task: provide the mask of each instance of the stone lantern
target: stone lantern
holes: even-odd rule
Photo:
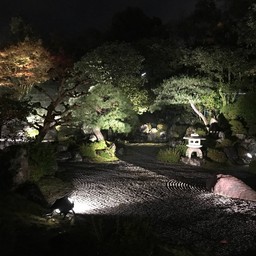
[[[191,158],[192,153],[196,153],[196,156],[199,158],[203,158],[203,156],[202,152],[200,148],[202,147],[201,142],[203,140],[205,140],[205,138],[201,137],[196,133],[192,133],[191,135],[187,137],[184,137],[182,138],[188,140],[188,144],[186,146],[188,147],[186,153],[186,157]]]

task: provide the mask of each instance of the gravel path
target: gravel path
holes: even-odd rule
[[[201,248],[206,251],[211,251],[214,255],[233,256],[245,255],[256,250],[256,202],[230,199],[212,194],[205,189],[205,181],[213,174],[208,170],[195,167],[180,165],[165,165],[156,162],[153,157],[153,151],[147,153],[143,150],[130,150],[117,162],[105,164],[96,164],[80,162],[63,162],[59,164],[62,175],[73,179],[75,190],[70,194],[75,202],[74,212],[82,214],[124,216],[145,216],[151,220],[152,226],[159,237],[168,243],[188,246],[192,245]]]

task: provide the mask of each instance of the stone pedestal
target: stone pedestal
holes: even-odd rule
[[[203,158],[203,154],[200,148],[189,148],[191,147],[187,148],[186,153],[186,157],[191,158],[192,153],[196,153],[196,156],[199,158]]]

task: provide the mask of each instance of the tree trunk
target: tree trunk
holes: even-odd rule
[[[205,124],[207,130],[209,130],[209,123],[206,118],[196,107],[192,101],[189,102],[192,108],[197,115],[201,118],[204,123],[204,126]]]
[[[50,123],[46,123],[48,124],[44,124],[44,125],[40,130],[39,128],[39,133],[36,137],[35,142],[37,143],[41,143],[44,139],[47,134],[50,130],[51,129],[50,124]]]
[[[93,132],[97,138],[98,141],[102,141],[105,140],[103,135],[100,129],[101,128],[95,127],[97,128],[93,128]]]

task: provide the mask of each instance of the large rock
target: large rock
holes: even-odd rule
[[[219,174],[212,178],[207,181],[206,186],[209,190],[216,194],[223,196],[232,198],[245,200],[256,201],[256,191],[239,179],[231,175]]]
[[[30,172],[29,169],[27,153],[26,149],[20,145],[14,145],[9,147],[8,147],[3,150],[0,155],[0,173],[1,181],[0,183],[2,183],[4,188],[8,190],[11,189],[15,188],[27,181],[29,177]]]
[[[9,171],[14,174],[13,179],[14,186],[18,186],[26,182],[29,178],[29,167],[28,162],[27,151],[26,149],[21,147],[21,148],[18,149],[15,156],[10,162],[10,166]]]
[[[204,163],[204,159],[200,158],[193,158],[185,157],[181,157],[181,162],[188,165],[197,166],[202,166]]]

